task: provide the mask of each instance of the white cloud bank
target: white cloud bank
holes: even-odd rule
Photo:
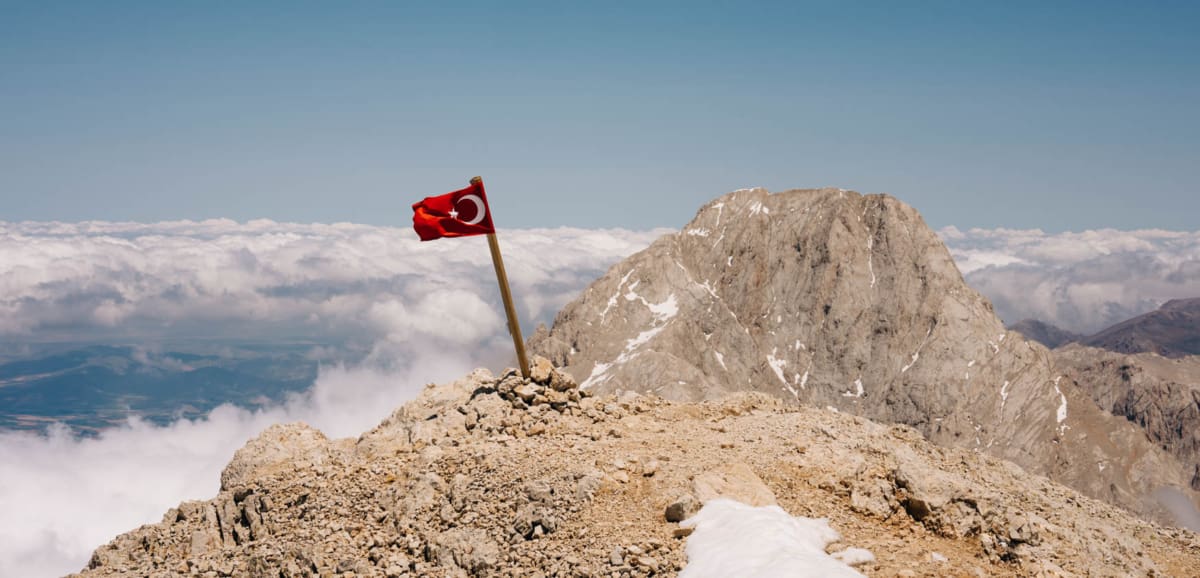
[[[499,298],[486,242],[480,237],[420,243],[411,229],[348,224],[289,224],[263,220],[241,223],[225,220],[152,223],[0,223],[0,336],[7,339],[106,336],[200,335],[257,337],[319,336],[323,339],[401,337],[416,331],[432,331],[442,337],[456,340],[491,332],[504,321],[493,313]],[[615,261],[643,247],[665,231],[558,229],[501,231],[500,240],[513,290],[523,319],[544,320]]]
[[[303,420],[333,437],[354,436],[370,428],[428,383],[451,381],[479,365],[500,369],[512,357],[489,253],[483,238],[451,239],[421,244],[410,229],[343,224],[314,225],[216,220],[161,223],[0,223],[0,341],[12,344],[60,339],[109,338],[153,345],[154,339],[188,337],[282,339],[313,338],[336,347],[356,341],[371,351],[360,367],[324,366],[313,387],[281,404],[257,412],[224,405],[203,418],[159,426],[136,420],[92,438],[77,438],[61,427],[42,437],[29,432],[0,432],[0,576],[56,576],[82,568],[92,550],[122,532],[153,521],[182,500],[211,498],[219,487],[219,472],[236,449],[271,423]],[[524,331],[531,332],[535,321],[544,321],[613,263],[646,246],[662,232],[565,229],[501,231],[500,240]]]
[[[969,284],[991,300],[1001,318],[1008,324],[1027,318],[1035,318],[1075,332],[1089,334],[1129,318],[1155,309],[1170,299],[1200,297],[1200,232],[1182,232],[1155,230],[1120,231],[1110,229],[1050,234],[1038,230],[974,229],[963,232],[951,226],[939,231]]]

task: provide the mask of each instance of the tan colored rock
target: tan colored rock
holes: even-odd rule
[[[534,384],[524,384],[516,387],[513,391],[520,399],[526,403],[533,403],[535,399],[542,393],[544,389]]]
[[[1141,426],[1150,440],[1179,459],[1191,473],[1190,487],[1200,491],[1200,356],[1164,357],[1154,353],[1121,353],[1075,344],[1056,349],[1052,352],[1057,367],[1081,386],[1101,408]]]
[[[539,355],[534,355],[530,362],[530,378],[535,382],[542,385],[549,385],[551,381],[551,376],[554,368],[549,360]]]
[[[613,396],[598,399],[592,409],[612,406],[614,414],[558,412],[548,406],[515,406],[482,371],[457,382],[429,389],[358,440],[324,441],[305,433],[295,436],[297,448],[278,447],[267,461],[243,459],[299,430],[283,428],[249,443],[229,487],[205,502],[184,502],[156,523],[130,531],[97,549],[82,576],[157,576],[173,572],[202,576],[419,576],[428,578],[566,576],[582,573],[672,576],[686,565],[687,532],[664,519],[665,493],[696,486],[752,503],[774,503],[792,514],[826,518],[842,535],[842,545],[885,554],[862,569],[867,575],[894,576],[907,569],[947,576],[1030,576],[1050,570],[1076,576],[1186,576],[1200,565],[1200,540],[1193,533],[1154,526],[1005,462],[974,452],[934,447],[909,428],[880,425],[858,417],[811,408],[779,406],[766,397],[742,395],[723,403],[677,404],[646,395],[632,400],[628,415]],[[899,504],[920,498],[928,510],[918,520],[901,506],[886,519],[856,503],[855,492]],[[605,478],[605,472],[642,472],[648,455],[663,463],[653,477],[627,476],[626,484]],[[526,424],[550,423],[556,435],[514,437]],[[311,449],[325,444],[334,450],[314,467]],[[416,432],[442,432],[432,443],[409,437]],[[602,435],[620,418],[621,437]],[[479,416],[471,430],[458,424],[471,413]],[[930,562],[931,550],[943,554],[947,561]]]
[[[223,470],[221,476],[221,490],[229,490],[243,486],[252,480],[282,469],[318,467],[323,465],[329,460],[333,450],[327,438],[320,431],[302,423],[272,425],[236,452],[232,460]]]
[[[554,369],[551,374],[549,386],[554,390],[564,392],[577,389],[578,385],[573,376],[565,371],[558,369]]]
[[[757,507],[778,504],[775,495],[747,464],[739,462],[721,466],[697,476],[693,484],[693,493],[700,502],[704,503],[717,498],[727,498]]]

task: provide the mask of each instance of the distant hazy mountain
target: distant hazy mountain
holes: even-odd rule
[[[282,399],[288,392],[301,391],[312,384],[317,374],[317,362],[304,356],[309,346],[221,346],[219,352],[205,353],[175,351],[153,352],[130,346],[93,345],[29,355],[23,359],[0,362],[0,427],[16,429],[40,429],[54,422],[64,423],[82,431],[93,431],[125,421],[129,416],[138,416],[156,423],[165,423],[180,417],[199,417],[222,403],[251,407]]]
[[[1179,357],[1187,355],[1200,355],[1200,298],[1171,300],[1156,310],[1115,325],[1083,340],[1083,344],[1121,353],[1153,352],[1166,357]]]
[[[966,284],[945,246],[914,209],[887,195],[865,195],[837,189],[797,190],[775,194],[755,189],[734,192],[706,204],[682,231],[664,237],[617,265],[559,313],[552,329],[534,336],[531,347],[562,365],[598,394],[630,389],[680,400],[712,399],[738,390],[762,391],[794,403],[831,408],[881,421],[911,425],[937,444],[973,449],[1009,460],[1081,490],[1148,515],[1154,515],[1150,492],[1162,486],[1189,488],[1192,470],[1147,440],[1142,429],[1099,409],[1089,395],[1055,369],[1048,349],[1007,332],[988,301]]]
[[[1036,319],[1026,319],[1008,326],[1010,330],[1020,333],[1027,339],[1036,341],[1052,349],[1082,339],[1084,336]]]

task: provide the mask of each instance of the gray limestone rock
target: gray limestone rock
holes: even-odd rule
[[[665,519],[669,522],[676,523],[681,522],[690,517],[700,510],[702,505],[692,494],[683,494],[668,505],[665,511]]]

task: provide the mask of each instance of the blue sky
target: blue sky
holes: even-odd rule
[[[137,220],[228,218],[408,225],[412,201],[461,187],[474,173],[485,176],[498,226],[679,227],[712,197],[743,186],[786,188],[833,186],[893,194],[919,208],[934,227],[1039,227],[1051,232],[1101,227],[1194,229],[1200,209],[1200,7],[1190,2],[702,2],[504,3],[118,2],[3,2],[0,35],[0,220]]]

